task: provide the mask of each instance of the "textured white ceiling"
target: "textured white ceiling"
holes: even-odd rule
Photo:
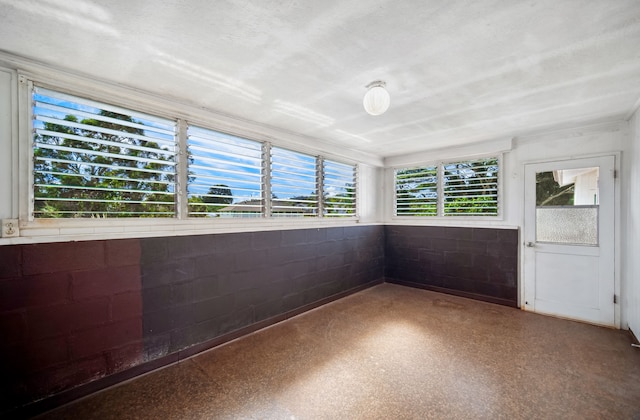
[[[625,118],[640,97],[640,0],[497,0],[493,1],[395,0],[284,0],[238,1],[176,0],[154,1],[132,0],[0,0],[0,47],[2,51],[180,100],[232,115],[317,138],[321,141],[386,157],[518,135],[541,129],[583,122]],[[390,110],[381,116],[368,116],[361,107],[366,84],[377,79],[385,80],[392,99]]]

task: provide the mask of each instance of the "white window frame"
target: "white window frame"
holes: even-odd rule
[[[471,221],[478,221],[482,222],[493,221],[500,221],[504,220],[504,202],[503,197],[504,181],[504,153],[491,153],[473,156],[466,156],[458,158],[451,158],[435,161],[431,161],[407,165],[396,165],[389,168],[390,178],[389,184],[392,189],[391,212],[391,219],[397,221],[421,223],[428,223],[433,221],[439,223],[446,221],[449,224],[456,224],[456,221],[461,221],[465,223]],[[498,207],[496,215],[444,215],[444,165],[455,163],[485,159],[486,158],[496,158],[498,162],[497,193]],[[396,170],[424,167],[436,165],[438,177],[437,182],[437,215],[413,216],[408,215],[400,216],[396,214],[397,209]]]
[[[17,70],[17,109],[18,133],[14,138],[13,143],[18,151],[17,182],[12,193],[17,195],[17,214],[20,230],[20,237],[10,239],[10,243],[29,243],[74,240],[87,240],[234,232],[259,230],[304,228],[321,226],[352,225],[359,222],[359,201],[356,202],[356,215],[351,217],[330,218],[321,216],[302,218],[272,218],[268,217],[246,218],[189,218],[187,214],[186,183],[187,179],[186,156],[187,126],[192,125],[307,154],[320,159],[325,155],[332,160],[354,166],[357,175],[358,162],[340,155],[312,149],[289,133],[283,133],[281,142],[274,135],[275,129],[265,126],[263,131],[260,125],[228,117],[187,104],[179,103],[134,90],[113,88],[113,86],[81,77],[47,70],[43,77]],[[33,162],[32,133],[33,121],[32,94],[34,85],[66,94],[126,108],[131,110],[178,121],[178,144],[180,151],[178,155],[177,200],[177,214],[175,218],[108,218],[104,219],[78,218],[64,218],[58,219],[34,218],[32,213],[33,187]],[[356,192],[361,184],[360,179],[356,176]]]

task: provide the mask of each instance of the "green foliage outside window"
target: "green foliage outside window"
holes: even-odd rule
[[[178,161],[177,121],[146,114],[34,86],[33,97],[33,217],[38,218],[79,218],[176,217],[178,213],[177,171]],[[272,184],[271,215],[318,217],[319,199],[323,200],[324,216],[355,217],[355,166],[322,160],[318,157],[284,150],[281,162],[271,171],[272,175],[267,180],[262,176],[264,143],[189,125],[185,155],[187,172],[187,217],[261,217],[265,208],[263,193],[266,183]],[[324,162],[326,178],[315,173],[318,162]],[[318,188],[319,179],[323,179],[322,193],[314,191],[307,195],[307,188]]]
[[[139,140],[145,130],[131,126],[137,123],[132,117],[102,109],[95,118],[80,119],[68,113],[60,123],[44,122],[34,139],[34,212],[37,217],[169,217],[175,215],[173,158],[155,142]]]
[[[396,195],[396,216],[494,216],[498,214],[498,181],[499,163],[496,157],[476,160],[456,162],[430,166],[398,169],[395,173]],[[439,205],[442,209],[440,214]]]
[[[437,216],[437,191],[438,169],[437,165],[429,167],[424,167],[400,169],[396,171],[396,213],[400,216]]]
[[[334,215],[354,215],[355,209],[355,184],[347,182],[344,186],[344,191],[331,196],[324,191],[324,209],[325,215],[333,216]]]
[[[554,178],[553,171],[541,172],[536,174],[536,206],[551,206],[574,205],[574,200],[575,184],[569,184],[561,187]]]
[[[443,190],[444,194],[444,215],[497,215],[498,211],[498,161],[494,158],[444,164]]]

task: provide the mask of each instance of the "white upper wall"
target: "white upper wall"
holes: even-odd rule
[[[622,274],[623,278],[621,294],[629,327],[635,333],[636,337],[640,337],[640,262],[638,256],[640,256],[640,110],[636,110],[629,122],[629,133],[625,150],[623,164],[622,222],[623,226],[622,251]]]
[[[516,139],[514,143],[514,149],[507,154],[510,173],[505,167],[505,192],[507,212],[507,221],[521,227],[524,222],[524,165],[530,163],[618,153],[624,150],[626,137],[628,133],[626,122],[619,122],[580,127]],[[620,168],[620,162],[616,162],[617,167]]]
[[[0,218],[8,218],[17,216],[17,208],[13,209],[12,190],[12,184],[14,180],[13,165],[13,149],[12,144],[14,125],[12,108],[14,108],[15,98],[14,82],[16,76],[15,72],[8,70],[0,69]]]

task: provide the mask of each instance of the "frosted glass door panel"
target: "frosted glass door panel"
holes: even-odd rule
[[[598,245],[598,206],[546,206],[536,208],[536,241],[543,242],[588,245]]]

